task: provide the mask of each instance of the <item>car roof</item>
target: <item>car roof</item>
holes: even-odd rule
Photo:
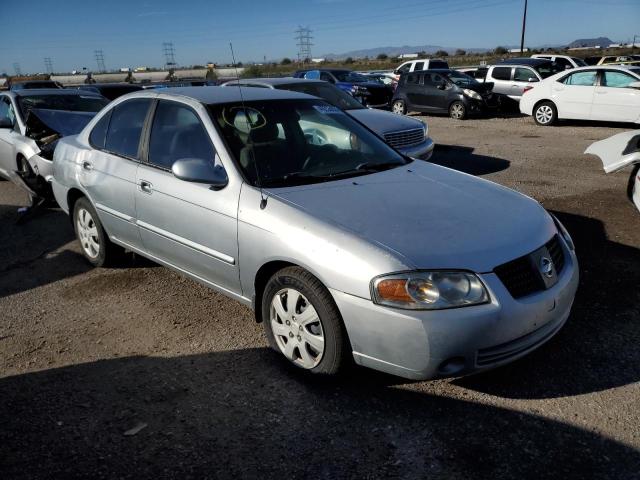
[[[98,83],[78,85],[76,86],[80,88],[85,87],[89,88],[92,87],[102,88],[109,87],[121,87],[126,86],[133,87],[141,89],[142,85],[138,84],[134,84],[123,82],[120,82],[116,83]]]
[[[126,96],[126,98],[146,97],[155,97],[159,95],[163,97],[185,97],[190,98],[204,104],[218,104],[245,101],[277,100],[296,99],[312,99],[317,100],[317,98],[309,95],[287,90],[283,90],[249,87],[240,89],[215,86],[200,86],[196,87],[178,87],[169,89],[155,90],[144,90],[131,93]]]
[[[310,79],[291,77],[278,77],[276,78],[253,78],[233,80],[226,82],[225,85],[232,85],[240,83],[246,83],[263,84],[273,86],[279,85],[300,84],[310,84],[319,83],[326,84],[327,82],[315,79]]]
[[[548,63],[551,63],[551,60],[547,59],[538,58],[522,57],[507,59],[495,63],[494,65],[502,65],[500,66],[509,65],[521,65],[536,66]]]
[[[12,92],[18,97],[33,96],[62,96],[67,95],[80,96],[78,95],[87,96],[94,96],[98,98],[103,98],[98,93],[94,92],[75,89],[45,88],[40,89],[30,89],[16,90]]]

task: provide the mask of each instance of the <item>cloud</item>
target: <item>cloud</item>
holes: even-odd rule
[[[170,12],[162,11],[153,11],[149,12],[146,12],[137,14],[137,17],[144,17],[159,16],[168,15],[169,13]]]

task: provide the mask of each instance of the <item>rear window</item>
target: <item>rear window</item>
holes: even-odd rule
[[[499,80],[510,80],[511,78],[511,72],[512,68],[510,67],[496,67],[493,69],[492,76],[493,78]]]
[[[429,63],[429,69],[447,69],[449,68],[448,63],[444,61],[432,60]]]

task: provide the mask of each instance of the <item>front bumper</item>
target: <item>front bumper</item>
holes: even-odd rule
[[[435,144],[431,138],[427,137],[423,142],[418,144],[407,147],[399,148],[398,151],[407,156],[413,158],[424,160],[429,160],[432,156]]]
[[[514,300],[495,274],[489,273],[479,275],[487,287],[492,299],[490,303],[478,306],[436,311],[414,311],[394,309],[376,305],[370,300],[331,290],[333,296],[342,315],[351,342],[355,363],[399,376],[419,380],[440,377],[464,375],[497,367],[515,360],[539,347],[559,331],[568,318],[578,285],[578,266],[576,258],[563,241],[566,263],[556,285],[548,290]]]

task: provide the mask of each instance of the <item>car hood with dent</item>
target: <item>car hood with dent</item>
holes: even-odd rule
[[[601,160],[606,173],[611,173],[622,169],[629,165],[640,162],[640,130],[636,130],[618,134],[603,140],[593,143],[585,150],[585,154],[590,154],[598,156]]]
[[[353,109],[346,112],[379,135],[383,135],[387,133],[409,130],[420,128],[426,128],[425,124],[418,120],[386,111],[374,109]]]
[[[546,243],[557,232],[552,219],[535,200],[504,187],[449,169],[424,162],[415,161],[407,165],[378,173],[331,182],[269,190],[270,195],[324,221],[336,224],[370,242],[384,248],[410,268],[421,269],[463,269],[482,273],[491,271],[497,266],[531,252]]]

